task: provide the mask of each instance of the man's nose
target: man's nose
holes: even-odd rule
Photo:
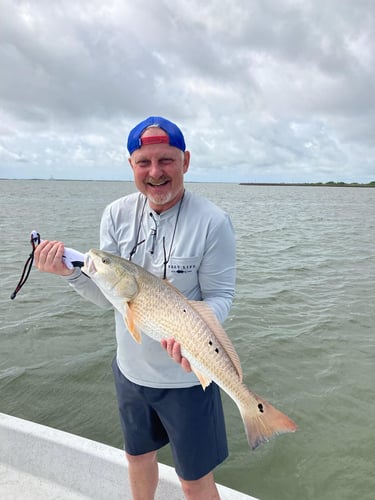
[[[161,167],[161,166],[157,160],[152,160],[149,169],[149,175],[154,178],[157,178],[163,175],[163,171]]]

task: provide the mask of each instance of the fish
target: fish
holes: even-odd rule
[[[213,381],[232,398],[238,408],[242,418],[249,446],[254,449],[275,435],[294,431],[298,428],[293,420],[252,391],[244,384],[241,363],[236,349],[210,307],[203,301],[190,301],[176,288],[166,280],[155,276],[140,266],[121,257],[98,249],[91,249],[86,253],[83,271],[94,281],[101,291],[117,310],[122,314],[128,330],[136,342],[140,343],[144,334],[158,341],[172,337],[181,345],[181,353],[189,362],[203,389]]]

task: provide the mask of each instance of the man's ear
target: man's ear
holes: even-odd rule
[[[184,154],[183,172],[184,173],[186,173],[188,170],[190,162],[190,153],[189,151],[185,151]]]

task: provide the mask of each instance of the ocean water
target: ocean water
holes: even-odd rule
[[[240,355],[246,383],[249,387],[295,420],[300,429],[295,433],[279,436],[252,452],[248,447],[239,413],[229,396],[223,395],[231,457],[215,471],[218,482],[265,500],[318,500],[373,499],[375,494],[375,390],[375,189],[315,187],[242,186],[233,184],[187,184],[187,188],[209,198],[230,213],[236,230],[238,271],[235,301],[225,327]],[[111,312],[103,311],[80,298],[61,278],[33,270],[27,283],[14,301],[9,298],[17,283],[25,260],[30,252],[29,235],[34,228],[46,239],[57,239],[81,251],[98,246],[98,229],[101,213],[106,203],[135,190],[130,182],[37,181],[1,180],[0,184],[1,274],[0,307],[0,411],[68,431],[118,447],[122,444],[110,363],[115,352],[114,324]],[[172,465],[170,451],[166,448],[160,452],[160,460]]]

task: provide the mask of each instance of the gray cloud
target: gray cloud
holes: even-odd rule
[[[367,182],[375,180],[374,151],[375,100],[373,91],[375,49],[374,44],[375,10],[371,1],[329,0],[213,0],[139,1],[135,2],[87,0],[76,2],[19,1],[0,0],[0,176],[81,176],[125,178],[131,174],[126,165],[125,136],[130,127],[149,114],[161,114],[177,121],[183,129],[192,155],[191,180],[321,181],[336,180]]]

